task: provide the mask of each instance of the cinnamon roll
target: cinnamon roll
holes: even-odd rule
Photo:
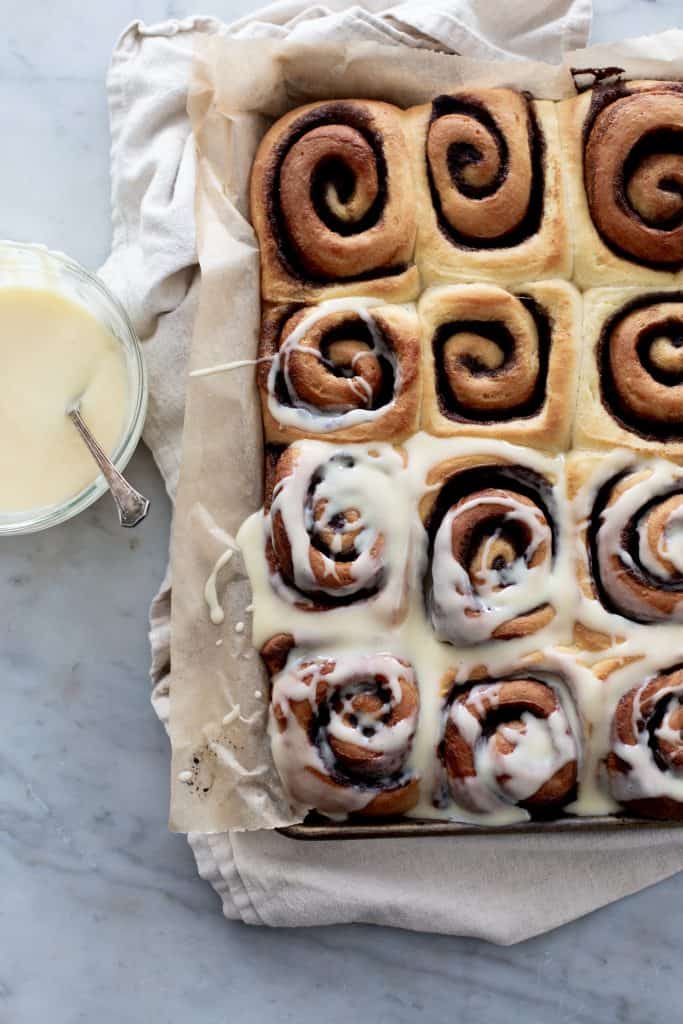
[[[485,280],[506,283],[570,275],[571,262],[556,116],[553,102],[531,101],[526,95],[510,89],[472,88],[441,96],[428,105],[412,109],[408,115],[412,140],[418,200],[418,238],[416,256],[423,282]]]
[[[410,768],[409,759],[419,711],[418,689],[411,665],[387,653],[359,653],[325,657],[303,658],[289,663],[273,680],[269,729],[273,758],[287,795],[293,804],[335,817],[351,814],[383,817],[405,813],[418,802],[419,778]]]
[[[420,396],[420,343],[417,318],[413,308],[380,304],[376,299],[335,299],[312,308],[274,307],[267,312],[263,323],[257,373],[266,438],[270,442],[290,442],[310,435],[341,442],[364,442],[378,440],[400,441],[418,429]]]
[[[491,284],[452,285],[429,289],[421,298],[418,309],[423,333],[424,385],[422,427],[435,435],[492,436],[554,450],[568,447],[573,412],[580,299],[578,293],[566,282],[553,281],[521,286],[513,293]]]
[[[683,468],[663,460],[640,460],[630,453],[618,452],[609,457],[583,453],[572,457],[568,468],[569,490],[574,496],[574,520],[579,542],[579,580],[588,604],[583,606],[581,614],[585,623],[619,636],[632,624],[683,623]],[[621,617],[629,622],[610,622],[605,619],[604,612]]]
[[[563,487],[560,467],[551,460],[543,460],[544,473],[530,465],[523,449],[511,449],[519,454],[519,463],[488,455],[454,458],[432,468],[427,478],[428,491],[420,507],[428,538],[428,554],[424,585],[427,610],[437,638],[465,648],[490,641],[507,641],[531,636],[548,626],[571,602],[571,587],[567,585],[561,568],[564,564]]]
[[[606,768],[611,792],[614,798],[632,814],[658,819],[683,820],[683,666],[677,665],[648,676],[624,693],[617,705],[612,722],[610,749],[606,759]]]
[[[619,82],[597,85],[594,89],[560,105],[560,121],[568,163],[571,194],[574,210],[575,280],[583,289],[597,283],[676,283],[683,280],[683,153],[680,146],[683,135],[683,83],[660,81]]]
[[[310,104],[290,112],[274,124],[262,139],[251,171],[251,218],[260,244],[262,296],[266,301],[314,301],[343,294],[366,295],[403,300],[415,297],[418,287],[417,271],[412,264],[415,236],[414,188],[401,111],[385,103],[359,100],[341,100]]]
[[[652,291],[634,287],[596,289],[586,293],[584,305],[584,335],[575,436],[575,443],[580,446],[613,448],[617,444],[652,453],[664,453],[677,458],[683,456],[683,290]]]
[[[270,587],[286,604],[300,609],[319,611],[373,601],[382,596],[390,619],[399,616],[404,605],[409,541],[409,513],[396,490],[396,478],[403,468],[402,456],[386,444],[368,449],[357,447],[340,448],[320,442],[302,441],[289,446],[280,456],[273,472],[272,491],[264,516],[265,551]]]
[[[444,730],[438,753],[444,773],[435,797],[436,806],[447,806],[448,798],[472,813],[491,814],[516,806],[536,817],[555,815],[576,796],[581,737],[577,735],[577,715],[569,705],[570,697],[562,692],[562,680],[535,675],[530,672],[454,686],[446,702]]]

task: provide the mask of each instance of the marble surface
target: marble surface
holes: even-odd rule
[[[354,1015],[376,1022],[463,1019],[472,1024],[509,1020],[636,1024],[669,1015],[683,994],[678,964],[683,950],[683,930],[675,905],[683,896],[683,875],[539,939],[505,950],[474,941],[359,927],[273,932],[224,921],[213,891],[198,879],[185,840],[167,833],[167,741],[148,704],[146,610],[165,566],[170,509],[151,457],[141,449],[131,465],[131,480],[153,498],[153,516],[134,536],[120,533],[106,498],[76,521],[38,537],[0,541],[0,674],[3,696],[0,732],[0,1024],[119,1024],[218,1024],[225,1021],[340,1021]],[[73,0],[31,0],[23,5],[0,0],[0,103],[2,236],[47,242],[95,268],[106,256],[109,244],[108,133],[103,79],[111,47],[120,30],[135,16],[150,22],[190,12],[185,3],[139,0],[85,5]],[[593,39],[604,40],[677,25],[679,0],[597,0]],[[216,0],[210,12],[229,20],[253,7],[251,0]]]

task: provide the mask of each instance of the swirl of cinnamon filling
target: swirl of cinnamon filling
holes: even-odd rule
[[[309,441],[289,446],[278,460],[272,500],[266,520],[266,552],[272,584],[289,602],[305,608],[323,608],[346,604],[374,596],[385,587],[389,575],[386,501],[392,475],[402,463],[399,455],[391,449],[375,452],[339,450],[322,443]]]
[[[584,139],[584,175],[587,200],[593,222],[605,242],[626,258],[655,267],[674,269],[683,265],[683,90],[680,84],[663,82],[635,88],[624,85],[599,87],[595,90]]]
[[[683,622],[683,470],[669,463],[657,461],[641,469],[626,470],[603,485],[596,496],[591,515],[588,532],[591,574],[599,597],[606,608],[636,622]]]
[[[490,422],[534,415],[544,402],[550,343],[549,320],[535,301],[528,297],[514,295],[493,285],[472,285],[454,289],[443,309],[444,322],[437,328],[432,341],[435,361],[439,405],[442,413],[452,419],[463,421]]]
[[[556,542],[552,511],[554,504],[549,484],[536,474],[521,467],[510,467],[494,464],[464,470],[445,480],[427,524],[430,541],[430,557],[425,583],[427,602],[433,626],[440,639],[467,646],[491,640],[508,640],[533,634],[554,619],[555,609],[548,597],[554,562]]]
[[[626,428],[642,436],[667,441],[683,438],[683,292],[652,293],[638,298],[621,309],[605,324],[598,345],[598,354],[602,399],[612,415]]]
[[[557,810],[573,798],[577,784],[578,746],[567,712],[554,687],[545,682],[530,677],[504,679],[476,684],[454,696],[447,709],[445,729],[439,753],[445,771],[447,786],[453,799],[468,810],[481,813],[493,812],[515,805],[537,815]]]
[[[606,760],[607,771],[612,795],[632,813],[654,818],[677,820],[683,819],[683,668],[678,666],[653,677],[628,691],[619,702],[613,719],[611,748]]]
[[[293,802],[332,816],[354,813],[377,816],[402,814],[417,803],[419,780],[407,765],[417,722],[420,699],[411,665],[388,654],[347,654],[334,658],[300,659],[277,675],[273,684],[269,730],[274,760],[286,791]]]
[[[509,247],[518,244],[538,229],[543,205],[542,139],[529,101],[523,94],[507,89],[480,89],[470,92],[438,97],[433,103],[426,144],[426,156],[432,196],[442,230],[456,244],[469,248]]]
[[[320,282],[363,279],[403,271],[411,257],[415,231],[415,218],[411,194],[407,147],[396,114],[386,104],[339,101],[317,104],[275,126],[262,144],[261,159],[268,158],[270,171],[266,179],[270,229],[275,231],[280,255],[298,277]]]

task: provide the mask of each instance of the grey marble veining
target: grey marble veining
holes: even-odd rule
[[[185,840],[166,832],[168,745],[148,703],[146,610],[165,566],[170,510],[150,455],[142,449],[131,464],[130,479],[153,499],[153,515],[135,534],[121,533],[106,498],[78,520],[40,536],[0,542],[0,674],[3,698],[0,719],[0,1024],[152,1024],[296,1021],[366,1021],[465,1020],[470,1024],[573,1022],[634,1024],[669,1017],[683,994],[678,966],[683,948],[683,928],[677,907],[683,896],[683,877],[671,880],[546,936],[505,950],[474,941],[362,927],[272,932],[223,921],[214,892],[198,879]],[[0,167],[0,236],[43,241],[95,267],[105,258],[109,246],[108,138],[103,80],[111,45],[133,16],[150,21],[189,13],[185,3],[139,0],[83,5],[64,0],[21,4],[0,0],[0,131],[4,146]],[[605,40],[674,26],[680,17],[677,0],[596,0],[595,39]],[[229,20],[253,6],[248,0],[214,3],[212,12]]]

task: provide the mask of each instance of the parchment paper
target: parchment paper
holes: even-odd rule
[[[260,416],[252,366],[212,376],[191,378],[188,388],[182,466],[173,534],[172,683],[170,698],[170,730],[173,752],[170,826],[173,830],[207,832],[277,827],[294,822],[271,762],[265,730],[268,684],[249,637],[249,587],[238,553],[218,574],[217,589],[226,616],[222,626],[211,623],[203,589],[219,557],[228,549],[242,520],[261,505],[262,451]],[[255,357],[260,316],[258,250],[248,218],[248,177],[256,146],[271,121],[291,108],[316,99],[348,97],[384,99],[405,106],[423,102],[466,83],[529,90],[536,98],[561,99],[575,94],[571,67],[623,66],[627,77],[683,77],[683,31],[673,31],[656,37],[573,52],[560,67],[529,61],[485,62],[424,50],[399,50],[370,43],[314,46],[286,42],[244,41],[218,37],[199,39],[188,106],[197,145],[198,171],[196,203],[197,239],[201,276],[199,311],[193,339],[191,370]]]

